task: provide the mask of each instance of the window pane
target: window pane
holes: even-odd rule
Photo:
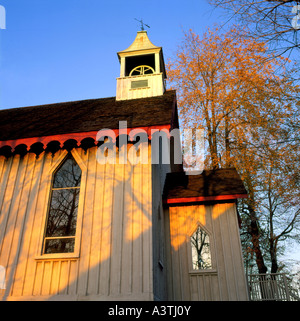
[[[74,252],[75,238],[72,238],[68,239],[46,239],[45,244],[45,248],[44,252],[45,254],[56,253],[70,253]]]
[[[75,236],[76,230],[77,213],[78,209],[79,196],[80,188],[74,188],[76,189],[71,189],[53,190],[48,218],[46,233],[46,237],[69,236]]]
[[[208,269],[212,268],[211,261],[210,243],[208,234],[202,229],[199,226],[196,231],[194,233],[191,238],[192,255],[192,259],[193,269],[196,270],[204,269]]]
[[[81,186],[80,185],[81,175],[81,170],[79,166],[71,156],[69,156],[54,176],[53,188],[77,187]]]

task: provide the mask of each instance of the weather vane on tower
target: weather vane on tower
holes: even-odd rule
[[[145,30],[144,26],[148,27],[149,29],[150,27],[150,26],[144,23],[142,19],[140,20],[139,20],[135,18],[135,20],[137,20],[141,25],[141,30],[144,31]]]

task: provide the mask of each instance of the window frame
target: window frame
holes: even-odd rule
[[[78,153],[76,149],[69,152],[64,150],[53,163],[45,178],[46,182],[46,195],[45,204],[43,212],[43,216],[38,245],[37,251],[35,259],[55,259],[76,258],[80,258],[80,251],[82,230],[82,226],[84,207],[85,190],[86,186],[87,168],[84,162],[81,157]],[[48,221],[48,217],[52,196],[52,189],[54,176],[55,172],[59,169],[67,158],[70,153],[81,170],[81,179],[78,206],[75,239],[74,252],[64,253],[43,253],[44,249],[45,235]],[[62,236],[57,238],[63,238]],[[67,238],[72,238],[68,236]]]
[[[188,248],[189,271],[190,274],[197,274],[214,273],[217,271],[216,268],[216,262],[214,252],[214,241],[213,234],[204,226],[199,222],[197,222],[190,231],[187,238]],[[210,251],[211,263],[211,267],[206,269],[194,269],[193,266],[192,249],[191,238],[198,228],[202,229],[208,236],[209,238]]]

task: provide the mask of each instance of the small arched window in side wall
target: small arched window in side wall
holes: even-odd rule
[[[62,253],[74,253],[77,219],[79,198],[81,178],[81,169],[70,153],[66,158],[56,171],[54,172],[52,180],[51,195],[46,223],[44,240],[43,245],[43,254]]]
[[[192,264],[193,270],[198,270],[211,269],[212,267],[211,251],[210,242],[209,236],[207,232],[199,226],[198,226],[194,233],[192,234],[191,239],[192,260]]]

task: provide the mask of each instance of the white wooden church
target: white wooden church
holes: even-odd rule
[[[169,163],[152,161],[153,131],[170,131],[179,127],[175,90],[166,90],[166,74],[162,48],[152,44],[145,31],[139,31],[132,45],[119,53],[120,71],[116,86],[116,97],[104,98],[0,110],[0,261],[2,281],[0,300],[174,300],[248,300],[247,288],[243,265],[239,232],[239,218],[236,207],[237,198],[247,197],[246,191],[235,169],[206,170],[197,175],[187,175],[180,164],[175,163],[171,154]],[[140,145],[129,135],[140,131],[147,134],[147,141]],[[113,150],[114,162],[101,162],[98,157],[102,150],[104,156]],[[122,162],[124,153],[132,153],[136,160],[141,160],[140,154],[144,155],[144,161]],[[108,136],[102,140],[97,136],[103,128],[116,135],[110,140]],[[126,122],[127,126],[121,134],[119,122]],[[112,144],[112,150],[103,150],[104,144]],[[170,143],[168,153],[172,154],[174,144]]]

